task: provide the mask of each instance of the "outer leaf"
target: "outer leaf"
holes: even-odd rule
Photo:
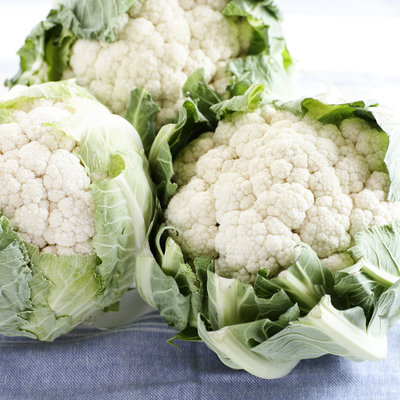
[[[26,39],[24,45],[19,49],[18,54],[20,58],[20,68],[17,74],[12,78],[4,82],[6,86],[11,87],[17,84],[27,85],[31,85],[43,82],[49,80],[57,80],[61,79],[63,71],[67,68],[70,50],[75,39],[72,32],[65,32],[61,34],[62,29],[53,18],[56,13],[53,9],[46,20],[41,22],[34,28]]]
[[[300,317],[300,311],[296,303],[285,312],[276,320],[272,320],[268,318],[258,320],[244,324],[239,324],[230,328],[238,334],[243,335],[247,345],[250,349],[267,340],[288,326],[289,323],[296,320]]]
[[[379,226],[375,226],[360,232],[355,235],[355,245],[350,249],[350,253],[357,259],[362,258],[364,261],[362,270],[367,275],[383,286],[388,287],[396,282],[400,279],[400,250],[399,246],[400,234],[400,221],[394,221],[391,225]]]
[[[186,100],[179,112],[179,116],[177,124],[172,124],[164,126],[158,133],[149,153],[149,161],[153,179],[157,186],[157,190],[158,196],[162,205],[166,205],[177,189],[177,185],[171,181],[174,173],[173,168],[173,159],[186,144],[211,128],[209,122],[200,112],[193,101]]]
[[[302,111],[303,115],[307,115],[324,123],[329,124],[337,124],[347,118],[354,117],[362,118],[371,123],[375,128],[377,125],[375,120],[368,108],[372,109],[378,105],[376,103],[368,104],[363,101],[359,101],[351,103],[339,104],[325,104],[315,99],[307,98],[301,102]]]
[[[373,111],[374,116],[380,127],[389,135],[389,143],[385,158],[385,163],[387,167],[391,183],[389,189],[388,196],[388,200],[393,201],[400,201],[400,158],[398,157],[400,146],[400,120],[396,111],[387,109],[380,107]]]
[[[136,266],[136,286],[142,298],[149,304],[160,311],[161,316],[166,320],[166,322],[179,331],[183,330],[187,327],[190,309],[190,296],[185,296],[181,294],[178,285],[172,277],[167,275],[162,271],[148,248],[143,248],[141,254],[138,256]]]
[[[13,230],[8,220],[3,215],[0,218],[0,333],[9,336],[21,335],[19,327],[25,322],[20,313],[31,307],[31,291],[30,286],[32,279],[32,272],[30,268],[30,263],[25,246],[21,238]]]
[[[51,341],[61,334],[69,331],[88,316],[96,307],[96,300],[100,287],[95,270],[96,265],[99,261],[96,256],[57,256],[40,252],[36,247],[28,246],[29,256],[33,265],[34,277],[30,285],[32,292],[32,310],[22,314],[27,321],[21,328],[31,333],[41,340]]]
[[[250,112],[254,110],[259,107],[263,103],[264,97],[264,92],[265,88],[264,85],[258,84],[253,84],[243,95],[235,96],[230,99],[226,100],[214,105],[210,108],[216,115],[218,119],[223,119],[229,114],[236,112]]]
[[[209,122],[210,126],[214,129],[216,128],[218,121],[215,114],[211,109],[212,106],[221,102],[223,99],[222,95],[219,94],[213,90],[206,84],[204,76],[204,69],[199,69],[192,74],[187,80],[184,85],[182,89],[183,94],[187,97],[191,98],[197,106],[200,112],[206,117]]]
[[[126,112],[125,117],[135,128],[140,135],[146,155],[150,150],[151,144],[153,143],[155,136],[155,128],[154,123],[156,114],[158,113],[160,109],[153,101],[150,94],[145,89],[136,89],[131,91],[130,98]]]
[[[207,283],[209,271],[215,271],[214,264],[214,260],[209,259],[205,258],[195,258],[194,263],[197,280],[198,290],[193,292],[191,296],[191,308],[189,317],[188,324],[193,327],[197,327],[198,317],[199,312],[207,319],[209,319],[208,310],[208,304],[209,302],[207,290]]]
[[[386,356],[387,346],[386,336],[376,336],[368,332],[365,316],[363,310],[357,307],[342,311],[336,309],[331,305],[330,297],[326,294],[308,315],[291,323],[288,327],[252,349],[256,353],[277,361],[287,361],[318,357],[328,353],[343,356],[353,360],[380,360]]]
[[[258,311],[256,303],[256,297],[252,286],[244,283],[237,279],[229,279],[221,277],[210,271],[208,271],[207,287],[209,316],[210,322],[214,330],[227,326],[249,321],[256,319],[258,315]]]
[[[228,71],[233,74],[233,78],[229,88],[232,95],[242,95],[253,83],[264,84],[266,91],[274,98],[283,98],[289,95],[292,86],[290,76],[291,69],[293,62],[287,50],[281,27],[281,16],[279,11],[273,1],[269,0],[260,1],[252,0],[234,0],[229,2],[224,11],[225,16],[234,16],[245,17],[252,28],[253,32],[253,37],[246,57],[233,60],[228,66]]]
[[[361,231],[355,235],[355,244],[349,251],[358,262],[350,267],[338,272],[335,278],[336,282],[335,289],[339,296],[348,300],[348,304],[353,305],[360,305],[365,311],[368,318],[376,311],[376,307],[385,291],[400,280],[400,253],[398,248],[398,244],[400,239],[400,221],[394,221],[391,225],[381,226],[377,226]]]
[[[95,252],[102,261],[97,267],[97,272],[101,278],[103,294],[99,300],[99,307],[107,306],[118,300],[125,291],[133,285],[135,258],[137,253],[147,241],[147,232],[153,217],[154,202],[152,189],[147,171],[147,161],[137,143],[135,135],[127,135],[129,123],[123,124],[119,131],[114,116],[110,115],[109,119],[99,119],[98,125],[91,122],[82,136],[79,156],[91,174],[107,174],[108,176],[93,183],[91,191],[96,205],[95,220],[95,233],[92,243]]]
[[[169,339],[168,338],[168,343],[169,343],[179,348],[181,347],[179,345],[175,343],[175,340],[187,341],[194,342],[201,342],[201,338],[198,335],[197,329],[196,328],[192,328],[190,327],[180,332]]]
[[[336,293],[348,307],[357,305],[363,308],[368,319],[371,317],[378,298],[383,292],[386,289],[363,273],[364,260],[361,260],[349,268],[338,271],[335,275],[335,281],[336,283],[334,288]]]
[[[191,267],[184,260],[182,252],[179,246],[174,241],[172,238],[168,237],[165,244],[165,251],[162,257],[161,265],[164,272],[168,275],[173,277],[177,283],[182,294],[187,295],[197,290],[195,283],[197,278]]]
[[[258,286],[262,288],[264,296],[269,296],[282,290],[282,288],[293,301],[297,302],[301,310],[306,313],[314,307],[325,293],[331,293],[334,283],[333,277],[331,273],[327,268],[323,266],[315,252],[308,245],[302,244],[303,248],[300,255],[294,264],[286,270],[281,272],[278,277],[270,279],[264,279],[262,271],[258,280]]]
[[[369,332],[375,335],[385,335],[388,329],[395,323],[400,319],[400,281],[398,281],[393,285],[380,296],[377,302],[377,304],[369,324],[368,329]]]
[[[134,4],[135,0],[63,0],[59,2],[58,16],[58,20],[63,27],[63,29],[72,31],[77,38],[88,39],[96,39],[105,42],[111,42],[115,41],[114,29],[120,17]]]
[[[20,335],[33,337],[45,341],[51,341],[56,337],[67,332],[74,327],[70,324],[71,320],[69,316],[63,316],[57,317],[54,311],[48,305],[47,299],[51,292],[53,286],[51,282],[45,278],[38,268],[32,265],[33,277],[29,284],[31,292],[32,303],[31,310],[21,312],[21,317],[24,318],[24,322],[20,327]]]
[[[0,303],[0,333],[9,336],[27,336],[49,341],[70,330],[77,324],[83,321],[95,308],[95,300],[99,286],[94,270],[96,263],[96,256],[63,256],[57,257],[51,254],[40,253],[37,248],[25,244],[18,234],[14,232],[8,220],[3,215],[0,219],[0,270],[1,274],[0,285],[1,290]]]
[[[236,333],[229,327],[225,327],[215,332],[208,332],[199,315],[198,328],[199,334],[204,343],[218,355],[221,361],[231,368],[237,369],[241,368],[254,375],[266,379],[273,379],[282,377],[288,374],[297,364],[298,360],[283,362],[274,362],[264,356],[249,349],[242,333]]]
[[[270,318],[276,318],[287,311],[293,304],[289,299],[285,292],[280,291],[269,298],[270,299],[259,298],[256,294],[252,285],[244,283],[237,279],[229,279],[221,277],[216,274],[209,269],[207,281],[208,307],[208,318],[213,329],[217,330],[226,326],[240,324],[264,318],[268,316]]]

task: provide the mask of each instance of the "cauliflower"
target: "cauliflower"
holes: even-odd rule
[[[161,110],[158,116],[160,123],[173,119],[183,100],[181,89],[190,74],[199,68],[204,68],[206,81],[213,84],[216,90],[223,92],[227,83],[227,79],[224,73],[228,62],[244,53],[248,45],[238,39],[243,36],[242,29],[243,25],[223,16],[222,12],[229,0],[221,1],[152,0],[139,0],[121,18],[116,30],[116,41],[112,43],[103,43],[92,40],[78,40],[72,48],[69,69],[64,72],[64,77],[75,77],[78,83],[88,88],[90,92],[117,114],[123,114],[129,101],[130,90],[137,87],[144,88],[150,92],[154,100]]]
[[[382,130],[373,128],[364,120],[354,117],[345,119],[338,125],[321,123],[311,118],[302,119],[272,106],[265,106],[249,113],[239,113],[220,122],[214,134],[204,133],[184,148],[174,161],[174,178],[180,187],[165,210],[166,224],[176,227],[179,234],[172,234],[188,258],[203,257],[215,258],[216,272],[223,277],[238,278],[246,282],[254,282],[259,270],[268,269],[272,275],[293,264],[298,257],[301,249],[297,244],[302,242],[310,245],[326,265],[333,270],[341,269],[353,263],[347,252],[356,233],[374,225],[385,225],[400,217],[400,202],[387,202],[389,177],[383,161],[387,148],[387,136]]]
[[[101,7],[88,0],[63,0],[49,15],[46,21],[38,25],[28,37],[21,53],[21,71],[7,83],[11,86],[16,83],[29,84],[52,80],[76,78],[77,83],[85,87],[114,113],[124,115],[131,98],[131,92],[135,89],[146,90],[160,109],[157,120],[160,125],[175,118],[184,98],[182,89],[189,76],[199,69],[203,69],[205,81],[217,91],[223,93],[232,75],[248,78],[249,66],[257,63],[261,78],[268,77],[270,67],[256,57],[271,56],[271,51],[275,52],[274,71],[280,64],[285,71],[291,63],[281,32],[279,11],[272,2],[255,7],[252,1],[246,0],[238,4],[229,0],[141,0],[115,1],[101,0]],[[238,61],[240,65],[234,65],[227,73],[228,64]],[[252,52],[247,61],[247,51],[250,47]]]
[[[152,222],[154,209],[153,187],[149,177],[148,166],[140,138],[131,124],[119,116],[112,114],[86,91],[70,81],[48,83],[31,87],[15,86],[0,102],[0,177],[2,184],[0,190],[0,274],[2,278],[0,298],[0,334],[15,336],[27,336],[44,340],[51,340],[68,331],[87,318],[116,303],[134,283],[134,269],[138,252],[147,242],[148,230]]]
[[[0,136],[7,138],[0,148],[0,178],[3,184],[0,190],[0,208],[16,230],[26,242],[36,246],[43,251],[58,254],[77,254],[88,255],[94,253],[89,242],[94,234],[94,203],[90,193],[91,180],[77,156],[73,153],[78,143],[53,125],[62,119],[71,117],[71,111],[60,101],[37,99],[23,110],[14,110],[11,115],[13,122],[0,124]]]
[[[174,337],[189,340],[202,340],[227,365],[267,379],[282,377],[291,371],[301,359],[314,358],[330,353],[354,360],[380,360],[386,356],[388,328],[399,319],[400,265],[400,196],[398,120],[382,107],[361,101],[342,104],[326,104],[317,99],[307,98],[296,101],[271,100],[271,94],[264,85],[253,85],[243,93],[221,101],[200,81],[201,93],[184,103],[177,123],[163,127],[153,141],[149,154],[149,163],[164,214],[153,236],[153,246],[136,266],[136,285],[143,298],[160,312],[164,319],[181,333]]]

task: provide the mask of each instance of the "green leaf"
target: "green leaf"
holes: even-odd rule
[[[356,234],[354,238],[355,244],[349,251],[357,261],[354,265],[338,272],[335,277],[336,282],[335,289],[338,295],[346,299],[350,305],[360,305],[364,310],[369,319],[374,312],[373,318],[376,318],[377,308],[379,303],[382,299],[387,297],[386,291],[399,282],[400,278],[400,253],[398,248],[398,244],[400,239],[400,222],[396,220],[392,224],[383,226],[375,226],[364,230]]]
[[[170,238],[168,238],[165,245],[165,253],[163,258],[162,267],[163,271],[168,275],[173,277],[177,283],[179,287],[182,294],[187,295],[198,290],[195,284],[196,280],[196,276],[193,271],[191,267],[183,261],[183,255],[179,246]]]
[[[54,12],[53,18],[62,26],[64,30],[73,32],[76,38],[83,39],[96,39],[105,42],[115,42],[115,37],[114,28],[122,15],[135,3],[135,0],[62,0],[59,4],[58,10]]]
[[[377,336],[383,336],[391,326],[393,326],[400,318],[400,281],[398,281],[384,292],[379,298],[376,305],[375,309],[368,326],[368,332]]]
[[[19,49],[17,53],[20,58],[20,65],[19,70],[15,76],[5,81],[6,86],[11,87],[17,84],[26,85],[32,85],[47,81],[50,77],[54,80],[61,80],[62,73],[68,64],[70,49],[73,42],[73,36],[69,33],[65,33],[63,39],[56,39],[62,29],[50,18],[55,11],[51,11],[47,20],[41,22],[37,24],[26,39],[24,45]],[[45,53],[49,50],[49,54]]]
[[[196,105],[201,113],[206,117],[211,127],[214,131],[218,123],[215,113],[211,109],[212,106],[219,103],[223,100],[223,96],[214,91],[206,84],[204,76],[204,69],[199,69],[192,74],[187,80],[184,85],[182,89],[183,94],[187,97],[190,97]]]
[[[207,319],[209,319],[208,310],[208,304],[209,302],[207,290],[207,283],[209,272],[210,271],[214,272],[214,260],[206,258],[198,257],[194,259],[195,274],[196,272],[198,290],[193,292],[191,296],[191,307],[188,322],[190,326],[197,327],[198,315],[200,313]]]
[[[100,287],[95,268],[99,261],[95,255],[91,256],[69,255],[56,256],[52,254],[40,252],[36,247],[27,245],[29,256],[33,265],[34,277],[30,285],[32,292],[32,310],[22,314],[27,321],[21,328],[32,333],[41,340],[51,341],[60,335],[69,331],[75,326],[83,321],[96,307],[96,300]]]
[[[130,100],[127,107],[125,118],[135,127],[141,138],[146,155],[148,154],[155,137],[155,127],[154,123],[156,114],[160,111],[159,107],[154,103],[150,94],[145,89],[133,89],[130,94]]]
[[[319,357],[328,353],[345,357],[355,361],[366,360],[379,360],[385,358],[387,350],[387,340],[385,335],[377,336],[367,330],[366,318],[362,309],[357,307],[341,311],[332,306],[329,295],[325,295],[309,314],[292,322],[283,330],[252,349],[255,353],[279,362],[290,361]]]
[[[361,260],[350,267],[336,272],[335,277],[335,285],[334,289],[337,294],[343,303],[348,307],[357,305],[363,308],[367,319],[370,319],[378,298],[383,292],[386,289],[363,273],[364,260]]]
[[[363,259],[362,268],[363,273],[385,287],[389,287],[400,279],[400,249],[398,245],[400,238],[400,221],[395,220],[391,225],[376,226],[366,229],[356,234],[354,238],[356,244],[348,251],[358,260]]]
[[[271,24],[271,20],[274,22],[280,20],[282,17],[281,13],[279,9],[275,4],[273,0],[230,0],[226,7],[224,11],[224,16],[236,16],[249,17],[253,18],[257,20],[262,20],[266,26]]]
[[[178,344],[175,343],[175,340],[187,341],[194,342],[201,342],[201,338],[198,336],[197,329],[195,328],[189,327],[178,333],[172,337],[167,341],[168,343],[180,348]]]
[[[267,93],[273,98],[284,98],[289,96],[292,90],[291,69],[293,61],[287,49],[282,30],[281,21],[281,15],[277,6],[270,0],[259,1],[253,0],[234,0],[229,2],[224,11],[224,16],[239,17],[246,18],[252,30],[252,40],[246,56],[231,61],[228,65],[227,71],[231,73],[233,76],[228,89],[233,96],[244,94],[253,83],[263,84]]]
[[[274,294],[267,299],[258,297],[255,292],[254,287],[237,279],[229,279],[221,277],[216,274],[210,269],[207,270],[207,304],[208,310],[207,317],[214,331],[227,326],[240,324],[268,317],[270,319],[277,319],[294,305],[284,291],[280,291]]]
[[[384,160],[387,167],[390,179],[390,185],[387,199],[391,201],[400,201],[400,158],[398,157],[400,146],[400,120],[397,111],[380,106],[372,111],[374,117],[379,125],[386,133],[389,137],[389,142],[387,151]]]
[[[363,101],[359,101],[350,103],[338,104],[325,104],[315,99],[307,98],[301,101],[302,112],[303,116],[306,114],[312,118],[326,124],[338,124],[346,118],[357,117],[362,118],[371,123],[375,128],[377,125],[370,111],[369,113],[368,107],[372,109],[378,105],[376,103],[368,104]]]
[[[0,333],[9,336],[26,336],[48,341],[54,340],[58,336],[69,331],[76,325],[84,320],[95,307],[99,286],[94,270],[97,260],[96,256],[58,256],[42,253],[35,247],[24,243],[20,237],[12,228],[8,220],[3,215],[0,219],[0,287],[1,291],[0,302]]]
[[[160,313],[167,323],[177,330],[181,331],[187,328],[190,309],[190,296],[185,296],[181,294],[177,283],[173,278],[164,273],[154,258],[149,248],[143,248],[137,258],[136,267],[136,287],[143,299],[149,304],[160,311]]]
[[[174,174],[173,165],[173,158],[185,147],[187,143],[210,129],[210,125],[208,121],[199,110],[194,102],[190,100],[186,100],[179,112],[178,122],[174,124],[165,125],[158,133],[152,145],[149,155],[150,168],[154,182],[156,183],[158,196],[162,205],[165,206],[176,191],[177,185],[171,181]]]
[[[298,304],[303,313],[310,311],[320,300],[324,294],[333,292],[334,280],[332,274],[321,262],[316,254],[309,245],[302,244],[302,251],[296,262],[287,269],[281,272],[276,278],[268,279],[262,276],[265,272],[261,271],[258,278],[258,291],[262,290],[264,296],[270,296],[282,290],[290,297],[292,301]]]
[[[276,320],[284,313],[294,305],[292,301],[288,295],[284,290],[280,290],[271,296],[266,299],[262,298],[259,294],[255,288],[256,297],[256,301],[259,312],[259,317],[264,318],[266,317],[272,320]]]
[[[222,327],[236,324],[254,320],[258,315],[258,309],[256,303],[256,297],[252,286],[244,283],[237,279],[229,279],[221,277],[209,270],[207,282],[208,308],[209,319],[213,330],[217,330]]]
[[[20,313],[31,308],[31,291],[30,286],[32,279],[32,272],[30,268],[30,262],[25,245],[21,238],[13,230],[7,218],[1,215],[0,220],[0,334],[11,336],[21,335],[20,326],[25,322]]]
[[[147,241],[147,233],[153,217],[154,201],[152,188],[147,171],[147,162],[135,141],[116,129],[112,129],[113,124],[107,127],[104,120],[99,122],[99,128],[88,131],[88,135],[82,138],[80,157],[92,174],[107,171],[108,158],[110,154],[117,154],[124,160],[125,168],[115,177],[111,174],[112,179],[108,178],[97,180],[92,184],[91,191],[96,208],[95,215],[95,234],[92,241],[92,245],[97,255],[103,261],[95,268],[101,279],[103,292],[99,300],[99,307],[105,307],[117,301],[128,288],[132,287],[134,280],[134,269],[136,256],[138,252]],[[112,130],[112,135],[107,134]]]
[[[264,98],[264,86],[260,84],[254,84],[242,95],[233,97],[229,99],[214,105],[210,108],[216,115],[218,119],[223,119],[229,114],[236,112],[249,112],[253,111],[258,108],[263,104]]]
[[[244,324],[239,324],[231,327],[232,331],[236,332],[236,334],[243,336],[248,347],[252,348],[265,341],[287,327],[290,322],[297,320],[300,316],[300,311],[296,303],[282,314],[281,314],[277,320],[272,320],[268,318],[258,320]]]
[[[292,360],[285,362],[276,362],[272,361],[267,357],[261,354],[255,352],[249,348],[247,342],[243,333],[234,331],[230,325],[214,332],[207,331],[206,327],[199,314],[198,327],[199,335],[206,345],[217,354],[222,362],[231,368],[238,369],[243,369],[252,374],[261,378],[268,379],[274,379],[282,377],[288,374],[297,364],[299,360]],[[247,325],[252,325],[250,324],[244,324],[243,328],[246,329]]]
[[[38,268],[32,264],[33,277],[29,284],[31,292],[32,304],[31,309],[26,311],[21,312],[20,316],[24,318],[24,322],[20,327],[20,335],[24,336],[26,335],[44,341],[52,341],[57,337],[69,331],[73,328],[70,316],[61,316],[57,317],[56,313],[50,308],[47,300],[54,287],[51,281],[45,278]]]
[[[244,94],[253,84],[263,84],[265,93],[271,101],[275,99],[285,98],[289,98],[292,88],[292,83],[291,76],[285,71],[283,66],[273,57],[265,54],[259,54],[252,56],[248,56],[244,58],[235,59],[228,64],[227,71],[233,74],[234,78],[228,87],[228,90],[232,96],[236,96]]]

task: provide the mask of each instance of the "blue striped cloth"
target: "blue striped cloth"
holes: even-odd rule
[[[76,400],[80,399],[111,400],[140,399],[163,400],[176,399],[183,400],[208,399],[225,400],[258,399],[285,400],[400,400],[400,325],[393,327],[389,335],[389,348],[387,360],[379,362],[353,362],[334,356],[326,356],[318,359],[302,361],[287,377],[270,381],[257,378],[243,371],[230,370],[221,363],[215,354],[201,343],[181,343],[180,349],[165,342],[175,333],[161,319],[155,311],[141,317],[133,323],[113,333],[98,332],[93,336],[93,330],[79,330],[66,335],[52,343],[43,343],[13,338],[2,338],[0,352],[0,400],[7,400]]]

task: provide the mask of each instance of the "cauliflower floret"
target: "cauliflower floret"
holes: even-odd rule
[[[270,216],[274,216],[278,218],[287,226],[291,229],[297,229],[303,222],[306,217],[307,210],[312,206],[314,199],[312,192],[297,183],[292,184],[288,183],[281,184],[274,184],[266,191],[257,196],[257,200],[254,207],[263,218]]]
[[[366,122],[355,119],[345,120],[339,127],[307,119],[302,120],[290,113],[267,106],[250,113],[235,114],[219,124],[213,136],[209,133],[190,143],[177,158],[176,166],[181,187],[169,203],[165,216],[168,224],[177,227],[181,235],[175,237],[188,259],[200,256],[215,258],[216,273],[227,278],[236,278],[253,283],[259,270],[268,268],[273,275],[293,263],[301,250],[297,243],[302,242],[309,244],[329,269],[335,270],[347,267],[353,263],[351,255],[347,253],[355,233],[370,226],[386,224],[400,217],[400,202],[386,202],[390,178],[381,165],[386,143],[382,132],[372,130]],[[184,160],[188,163],[185,171]]]
[[[205,155],[201,156],[196,164],[195,171],[197,176],[212,184],[213,184],[217,181],[222,170],[223,166],[226,161],[231,160],[235,158],[235,151],[231,147],[222,145],[216,148],[209,150]]]
[[[43,184],[48,193],[48,198],[50,201],[57,202],[68,196],[72,196],[81,190],[88,190],[90,183],[90,179],[77,157],[69,152],[62,149],[59,149],[52,153],[47,165],[45,174],[43,178]]]
[[[0,152],[4,153],[8,151],[17,149],[24,145],[28,143],[28,139],[18,124],[13,122],[14,123],[0,124],[0,138],[1,136],[0,145]]]
[[[218,180],[215,184],[213,193],[215,200],[217,222],[220,219],[219,216],[224,214],[229,211],[240,210],[245,210],[252,207],[256,199],[253,193],[251,182],[236,173],[225,173],[220,175]]]
[[[276,235],[270,235],[263,220],[255,210],[251,209],[241,212],[237,212],[236,218],[226,218],[221,222],[219,231],[215,239],[215,247],[218,253],[224,255],[216,260],[216,272],[222,276],[231,277],[237,277],[246,281],[254,281],[256,274],[259,269],[268,268],[272,272],[276,272],[279,266],[279,261],[294,261],[295,251],[294,241],[286,236]]]
[[[160,124],[174,118],[183,100],[181,89],[188,76],[198,69],[203,68],[207,83],[219,90],[224,90],[227,82],[225,70],[229,61],[244,53],[250,44],[251,30],[248,23],[224,17],[222,12],[229,0],[208,1],[200,0],[141,0],[136,2],[127,13],[121,17],[115,31],[117,40],[112,43],[102,43],[91,40],[77,40],[72,49],[68,70],[64,71],[64,78],[76,77],[78,84],[85,86],[101,101],[117,114],[124,114],[128,102],[131,90],[138,87],[147,89],[161,109],[157,117]]]
[[[13,115],[14,123],[0,124],[0,176],[2,183],[0,190],[0,210],[11,222],[14,228],[24,240],[46,252],[57,254],[80,254],[87,255],[93,253],[89,240],[94,234],[94,204],[90,192],[90,179],[77,156],[70,152],[76,147],[76,142],[55,127],[54,123],[70,115],[69,111],[59,103],[39,100],[31,103],[22,111],[15,111]]]
[[[175,171],[174,179],[176,183],[180,186],[187,184],[192,177],[195,176],[195,172],[196,164],[199,159],[202,155],[206,153],[213,148],[214,148],[215,144],[211,133],[208,132],[201,135],[187,145],[174,161],[174,173]]]
[[[370,174],[367,162],[364,158],[353,153],[340,159],[335,166],[336,174],[340,181],[342,189],[344,193],[349,194],[356,193],[363,189],[364,184]]]
[[[351,243],[351,237],[348,232],[349,226],[349,219],[347,216],[340,214],[334,209],[328,207],[313,205],[308,212],[305,221],[298,231],[299,235],[304,242],[310,244],[319,257],[325,258],[334,252],[347,250]]]
[[[94,207],[90,193],[79,191],[74,197],[66,197],[59,201],[56,206],[52,210],[48,218],[48,224],[43,236],[47,243],[52,245],[56,244],[60,246],[72,248],[78,243],[86,242],[86,240],[94,235],[94,224],[93,217]]]
[[[350,254],[346,252],[341,252],[343,253],[337,253],[330,256],[326,258],[321,260],[324,265],[332,271],[335,271],[343,269],[348,267],[354,264],[354,260]]]
[[[174,235],[174,239],[181,245],[184,252],[190,252],[194,257],[199,256],[216,257],[214,241],[217,231],[216,222],[215,199],[208,186],[204,181],[198,178],[193,178],[188,185],[182,187],[172,199],[170,203],[171,207],[166,210],[166,217],[167,221],[173,221],[178,233]]]

